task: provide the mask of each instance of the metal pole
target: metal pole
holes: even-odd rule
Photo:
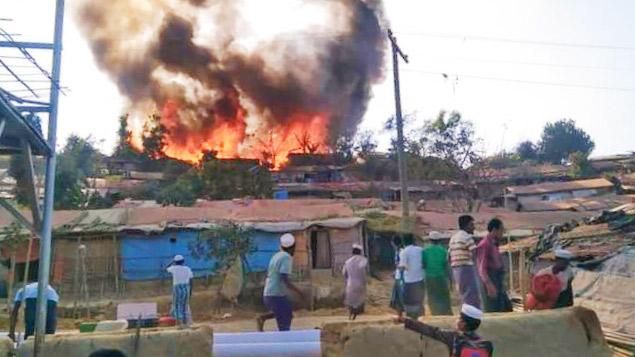
[[[407,160],[404,151],[403,121],[402,117],[400,97],[399,68],[399,61],[398,54],[408,64],[408,58],[397,45],[396,39],[393,35],[391,30],[388,30],[388,36],[391,43],[393,64],[394,90],[396,114],[397,143],[398,151],[398,160],[400,184],[401,188],[402,216],[404,218],[409,217],[409,202],[407,176]]]
[[[56,0],[54,39],[52,70],[52,79],[50,95],[50,111],[48,127],[48,143],[51,150],[46,161],[45,186],[45,193],[43,211],[43,220],[40,247],[38,282],[39,286],[37,300],[34,357],[39,356],[44,344],[45,336],[47,305],[47,289],[49,281],[51,258],[52,225],[56,159],[56,139],[60,73],[61,63],[62,40],[64,8],[64,0]]]

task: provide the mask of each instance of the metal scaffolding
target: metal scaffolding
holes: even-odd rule
[[[30,204],[31,220],[27,218],[6,199],[0,197],[0,205],[14,217],[16,221],[40,239],[40,247],[38,281],[39,285],[37,302],[34,356],[43,355],[42,347],[44,342],[46,317],[46,287],[49,283],[51,252],[51,236],[56,158],[55,157],[58,100],[61,89],[59,82],[60,77],[64,0],[56,0],[54,35],[53,43],[26,42],[16,41],[10,33],[0,28],[0,48],[14,51],[8,55],[0,55],[0,154],[18,154],[22,155],[26,176],[25,185]],[[43,156],[46,162],[44,201],[40,203],[32,156]],[[28,50],[52,50],[52,65],[50,73],[35,60]],[[47,139],[45,139],[40,126],[38,114],[48,113],[48,124]],[[35,83],[44,83],[44,88],[34,88]],[[31,72],[25,73],[25,68]]]

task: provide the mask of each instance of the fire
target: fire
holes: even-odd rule
[[[246,112],[242,109],[236,111],[236,117],[231,118],[219,116],[215,116],[209,126],[181,133],[178,124],[184,120],[179,104],[173,100],[167,100],[162,108],[158,123],[164,127],[166,131],[161,135],[162,143],[161,152],[163,156],[186,162],[195,165],[200,163],[206,153],[213,152],[217,158],[241,158],[256,159],[275,170],[279,169],[287,163],[289,154],[294,153],[325,153],[329,151],[328,140],[328,114],[301,114],[293,115],[289,120],[269,125],[265,123],[252,135],[247,135]],[[129,137],[131,145],[142,152],[143,146],[142,137],[150,135],[150,129],[146,124],[141,131],[135,129]],[[140,128],[137,124],[129,127]],[[171,135],[177,131],[179,135]]]

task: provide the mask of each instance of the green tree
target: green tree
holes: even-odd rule
[[[589,135],[583,130],[577,127],[574,120],[569,119],[563,119],[554,123],[547,123],[544,128],[540,144],[541,155],[543,160],[556,164],[560,164],[563,160],[568,159],[572,153],[579,152],[587,156],[593,151],[595,144]]]
[[[16,153],[11,156],[9,165],[8,174],[16,180],[16,184],[13,189],[13,193],[18,204],[23,205],[29,205],[28,198],[28,187],[26,177],[26,171],[22,154]]]
[[[517,146],[515,151],[517,156],[523,161],[532,160],[537,160],[539,157],[539,151],[537,146],[531,141],[527,140],[522,142]]]
[[[138,159],[140,155],[131,145],[130,142],[131,133],[128,129],[127,122],[129,115],[125,114],[119,117],[119,127],[117,133],[118,138],[116,147],[112,156],[119,159],[134,160]]]
[[[156,199],[157,202],[165,206],[169,205],[178,206],[192,206],[196,201],[196,197],[193,191],[191,186],[187,180],[181,179],[176,182],[162,189],[158,195]]]
[[[163,158],[164,156],[163,150],[165,145],[164,140],[167,129],[160,121],[160,116],[156,114],[150,116],[145,125],[143,141],[144,154],[149,158],[155,160]]]
[[[448,115],[446,111],[441,111],[435,120],[426,122],[423,129],[423,135],[420,141],[428,153],[444,160],[456,167],[463,169],[479,160],[480,156],[477,152],[476,148],[477,140],[475,137],[473,122],[463,119],[460,113],[455,111]]]
[[[254,251],[255,247],[251,239],[252,229],[232,222],[225,222],[214,228],[201,232],[197,241],[189,248],[194,256],[200,259],[209,259],[216,262],[216,269],[222,271],[228,269],[237,258],[245,259],[248,254]]]
[[[590,163],[586,154],[581,152],[575,152],[569,155],[569,159],[570,165],[571,163],[570,170],[570,175],[577,178],[580,177],[586,177],[592,175],[594,171]]]

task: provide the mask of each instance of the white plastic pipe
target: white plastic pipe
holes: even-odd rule
[[[311,330],[298,330],[282,332],[261,332],[239,333],[215,333],[213,341],[214,345],[221,344],[240,344],[263,343],[284,343],[307,342],[320,342],[320,329],[313,329]]]
[[[214,344],[213,351],[213,356],[218,357],[269,357],[273,356],[280,357],[321,357],[321,349],[320,342],[295,342],[293,343],[254,343],[232,344]]]

